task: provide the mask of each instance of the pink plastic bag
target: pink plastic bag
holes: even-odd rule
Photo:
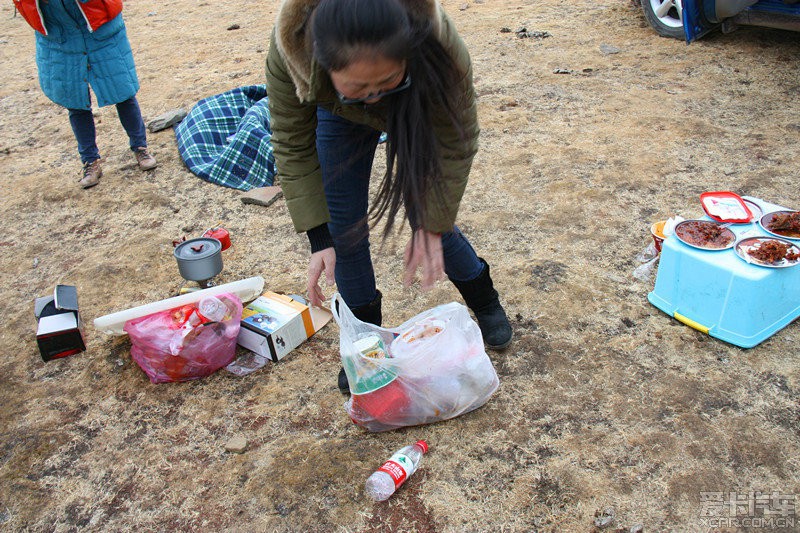
[[[243,306],[240,299],[235,294],[225,293],[198,302],[170,310],[127,321],[123,329],[131,336],[131,356],[154,383],[187,381],[206,377],[228,364],[234,359]],[[208,318],[200,312],[208,304],[207,310]]]

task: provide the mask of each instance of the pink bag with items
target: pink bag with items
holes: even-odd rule
[[[240,299],[235,294],[225,293],[219,295],[203,298],[200,302],[130,320],[125,323],[124,330],[131,336],[131,356],[154,383],[177,382],[197,379],[208,376],[228,364],[234,359],[243,306]]]

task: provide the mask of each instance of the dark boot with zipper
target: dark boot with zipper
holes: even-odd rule
[[[501,350],[509,345],[513,336],[513,331],[505,312],[499,300],[499,296],[493,285],[490,275],[489,265],[483,259],[479,258],[484,265],[483,271],[474,280],[462,281],[451,280],[461,294],[466,304],[472,311],[477,321],[485,343],[490,349]]]
[[[382,293],[378,290],[375,298],[368,304],[355,308],[351,309],[355,317],[363,322],[373,324],[380,327],[382,324],[382,312],[381,308],[382,300]],[[349,393],[349,384],[345,370],[341,367],[338,377],[338,387],[342,393]]]

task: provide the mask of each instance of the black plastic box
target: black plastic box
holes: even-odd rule
[[[85,346],[82,323],[79,315],[77,291],[76,287],[67,285],[56,285],[53,296],[36,298],[34,312],[38,323],[37,336],[37,342],[42,359],[46,361],[66,357],[86,350]]]

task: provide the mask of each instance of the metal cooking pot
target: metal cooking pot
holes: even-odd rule
[[[180,274],[184,279],[194,281],[203,281],[208,280],[220,273],[223,267],[221,252],[222,246],[221,242],[215,238],[201,237],[184,241],[174,248],[174,255],[177,261]]]

